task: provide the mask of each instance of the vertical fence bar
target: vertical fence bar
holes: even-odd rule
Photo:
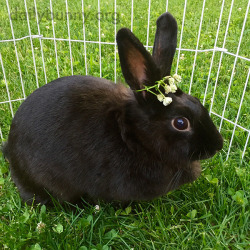
[[[176,67],[176,75],[178,71],[179,59],[180,61],[180,55],[182,43],[183,30],[184,28],[185,16],[186,12],[187,0],[185,0],[184,7],[182,22],[182,24],[180,38],[179,46],[178,55]]]
[[[116,73],[116,65],[117,61],[116,54],[117,47],[116,40],[117,26],[116,28],[117,19],[117,15],[116,11],[117,7],[116,0],[114,0],[114,10],[115,14],[114,12],[115,16],[114,31],[114,45],[115,43],[114,48],[114,82],[116,83],[117,74]]]
[[[98,18],[99,16],[98,21],[99,37],[99,55],[100,71],[100,77],[102,77],[102,61],[101,46],[101,29],[100,20],[101,16],[100,9],[100,0],[98,0]]]
[[[149,41],[149,32],[150,22],[150,18],[151,4],[151,0],[149,0],[148,5],[148,16],[147,31],[147,35],[146,48],[148,51]]]
[[[217,30],[216,35],[214,46],[214,48],[211,61],[209,71],[208,78],[207,80],[205,92],[203,100],[203,106],[205,103],[206,97],[208,89],[210,78],[211,73],[213,65],[214,58],[215,54],[215,50],[217,45],[217,42],[219,34],[220,27],[221,23],[222,15],[223,13],[225,0],[223,0],[222,4],[221,9],[219,20],[218,26]]]
[[[203,19],[204,11],[206,0],[204,0],[203,3],[201,16],[199,29],[198,33],[197,44],[196,43],[195,57],[194,59],[192,72],[190,81],[189,94],[191,93],[192,84],[193,80],[195,67],[196,63],[197,56],[199,43],[201,31]]]
[[[249,69],[247,77],[243,91],[243,92],[240,103],[236,119],[235,120],[234,128],[233,131],[230,142],[229,147],[227,154],[226,160],[228,160],[232,144],[233,141],[236,128],[240,114],[241,109],[244,98],[246,91],[247,85],[249,81],[250,71],[250,69]]]
[[[3,140],[3,136],[2,131],[0,126],[0,136],[1,140]]]
[[[72,52],[71,41],[70,30],[69,15],[68,6],[68,2],[69,1],[65,0],[66,8],[67,23],[68,29],[69,46],[70,54],[71,70],[71,72],[72,76],[73,74],[73,65]]]
[[[230,80],[227,93],[225,102],[222,114],[222,118],[224,118],[225,113],[228,100],[230,92],[233,79],[235,71],[237,61],[241,44],[242,39],[245,28],[245,26],[249,10],[250,1],[249,0],[248,5],[246,10],[245,17],[243,23],[243,24],[239,41],[237,49],[236,56],[235,58],[233,67],[232,72],[230,79]],[[222,119],[220,123],[219,131],[220,131],[222,127],[223,119]]]
[[[242,155],[242,156],[241,163],[243,159],[248,145],[250,134],[250,133],[249,131],[247,138],[244,148]]]
[[[84,50],[85,66],[85,72],[86,76],[88,73],[87,64],[87,60],[86,45],[86,41],[85,26],[85,21],[84,6],[84,1],[82,0],[82,10],[83,26],[83,32],[84,46]]]
[[[134,1],[132,0],[131,3],[131,30],[133,33],[133,20],[134,6]]]
[[[34,51],[32,38],[31,34],[31,30],[30,26],[29,17],[27,6],[26,0],[24,0],[25,9],[26,13],[27,22],[29,34],[31,46],[32,55],[34,68],[36,81],[37,87],[38,89],[39,87],[38,78],[36,66],[35,57]]]
[[[39,39],[41,52],[42,60],[44,74],[45,80],[46,85],[47,83],[47,78],[45,66],[44,56],[43,49],[43,45],[42,40],[40,37]],[[36,19],[38,31],[38,35],[41,36],[40,29],[38,14],[37,9],[36,0],[34,0],[34,4],[35,8]]]
[[[19,73],[22,89],[24,99],[25,97],[26,99],[25,88],[24,90],[24,85],[22,77],[21,69],[20,64],[18,53],[16,43],[14,32],[10,11],[8,0],[6,0],[6,4],[7,6],[8,12],[10,23],[12,35],[14,44],[16,57],[18,66]]]
[[[6,87],[7,94],[8,96],[8,100],[11,112],[12,117],[14,117],[14,114],[11,102],[11,99],[9,90],[7,81],[4,67],[1,52],[0,55],[0,60],[3,74]]]
[[[52,25],[53,33],[54,43],[55,53],[56,59],[56,63],[58,78],[60,77],[59,70],[58,62],[57,47],[56,39],[55,35],[55,31],[54,22],[53,13],[52,0],[50,0],[50,7],[51,15]]]
[[[168,10],[168,0],[166,2],[166,13]]]
[[[218,68],[216,77],[214,89],[211,102],[209,113],[211,115],[213,105],[214,101],[214,99],[217,87],[218,80],[221,66],[223,57],[223,52],[221,52]],[[229,13],[228,20],[225,33],[224,38],[223,44],[222,46],[224,49],[226,41],[229,27],[231,17],[234,1],[235,0],[232,0]]]

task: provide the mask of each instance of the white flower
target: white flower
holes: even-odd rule
[[[49,29],[49,26],[46,26],[46,29]]]
[[[164,100],[165,96],[161,94],[158,94],[157,97],[157,99],[161,102]]]
[[[175,93],[177,90],[177,86],[173,84],[174,85],[170,85],[170,87],[171,91],[169,92]]]
[[[175,79],[171,77],[170,76],[169,80],[168,80],[170,85],[174,84],[174,81]]]
[[[164,88],[165,90],[166,95],[167,94],[171,92],[171,87],[170,86],[166,84]]]
[[[163,101],[163,105],[165,106],[169,105],[172,101],[172,98],[170,97],[165,97]]]
[[[36,230],[37,229],[40,234],[45,228],[47,226],[41,221],[37,224]]]
[[[181,82],[182,79],[180,75],[174,74],[173,77],[178,83]]]
[[[96,205],[95,208],[96,211],[100,211],[100,206],[98,205]]]

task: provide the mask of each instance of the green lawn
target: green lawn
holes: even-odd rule
[[[54,207],[36,206],[28,206],[22,203],[16,188],[11,180],[8,166],[0,152],[0,249],[165,249],[245,249],[250,246],[249,223],[250,150],[248,145],[242,162],[241,159],[247,138],[248,132],[240,128],[236,128],[229,159],[226,159],[234,125],[223,120],[221,132],[225,140],[223,150],[212,159],[204,161],[202,176],[196,181],[151,202],[134,203],[123,209],[114,204],[100,204],[100,211],[87,204],[84,210],[78,208],[73,212],[58,205]],[[15,48],[13,42],[0,43],[0,50],[7,82],[5,82],[2,68],[0,67],[0,124],[3,140],[7,139],[8,132],[12,117],[9,103],[1,103],[8,100],[7,87],[9,91],[11,100],[22,99],[34,91],[37,87],[45,84],[45,76],[39,38],[32,39],[37,74],[36,78],[30,38],[17,41],[16,46],[20,62],[23,90],[17,62]],[[115,50],[114,1],[109,0],[100,2],[101,20],[101,42],[112,43],[101,45],[101,61],[102,77],[114,80],[116,67],[116,79],[123,82],[118,55]],[[204,96],[213,52],[199,52],[197,58],[191,90],[191,94],[205,101],[205,107],[210,108],[221,52],[216,52],[206,96]],[[85,75],[87,70],[89,75],[100,76],[100,48],[98,43],[86,43],[86,66],[83,42],[71,42],[73,73]],[[231,121],[235,121],[247,76],[250,61],[238,58],[224,117]],[[214,45],[222,1],[207,0],[205,10],[198,49],[212,49]],[[195,50],[203,1],[188,1],[182,43],[182,48]],[[224,54],[222,62],[212,111],[219,115],[222,114],[235,59],[232,55]],[[235,0],[225,46],[229,52],[236,54],[248,0]],[[147,46],[148,1],[138,0],[134,1],[133,32]],[[99,41],[99,35],[97,14],[98,10],[98,1],[88,0],[84,2],[85,20],[86,41]],[[16,38],[27,36],[29,32],[25,15],[25,6],[23,0],[8,0],[13,20],[13,27]],[[70,15],[70,38],[74,40],[83,40],[83,25],[81,13],[81,1],[73,0],[68,3]],[[43,39],[42,44],[46,75],[48,82],[58,77],[55,55],[54,39]],[[66,16],[65,0],[53,0],[53,9],[55,16],[55,37],[68,39],[68,29]],[[59,76],[71,75],[70,43],[66,41],[56,41]],[[188,91],[193,67],[195,52],[181,51],[182,58],[179,62],[178,72],[183,78],[181,89]],[[43,37],[53,38],[53,31],[49,13],[50,0],[37,1],[37,7],[40,18],[40,29]],[[156,18],[166,10],[166,1],[151,1],[151,7],[148,44],[151,51],[154,39]],[[131,1],[117,0],[117,19],[116,30],[122,27],[131,27]],[[5,0],[0,2],[0,40],[13,39]],[[246,129],[250,129],[249,82],[237,124]],[[180,35],[184,4],[184,0],[177,0],[168,2],[168,10],[176,17],[179,27],[178,40]],[[230,9],[231,1],[226,0],[216,47],[222,47]],[[249,44],[250,30],[249,13],[239,52],[240,57],[250,58]],[[38,31],[33,9],[35,1],[27,0],[30,22],[31,34],[37,35]],[[13,101],[11,105],[14,113],[22,101]],[[220,125],[221,120],[218,116],[211,114],[216,126]],[[174,73],[178,54],[177,50],[173,69]]]

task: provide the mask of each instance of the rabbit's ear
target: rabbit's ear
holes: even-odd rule
[[[176,50],[177,40],[177,23],[175,19],[170,13],[167,12],[163,14],[157,19],[157,29],[156,31],[154,44],[153,51],[153,58],[158,68],[160,69],[161,73],[161,77],[168,76],[170,75],[171,68],[174,55]]]
[[[156,78],[159,77],[159,72],[153,59],[149,52],[145,49],[143,45],[134,35],[128,28],[123,28],[118,31],[117,35],[117,39],[118,49],[122,71],[126,81],[133,90],[139,90],[145,87],[143,85],[154,85],[156,80],[160,80]]]

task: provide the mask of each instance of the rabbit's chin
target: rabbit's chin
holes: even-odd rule
[[[194,162],[193,160],[190,164],[190,166],[192,173],[193,178],[196,179],[200,176],[202,169],[201,171],[201,166],[200,161],[196,160]]]

